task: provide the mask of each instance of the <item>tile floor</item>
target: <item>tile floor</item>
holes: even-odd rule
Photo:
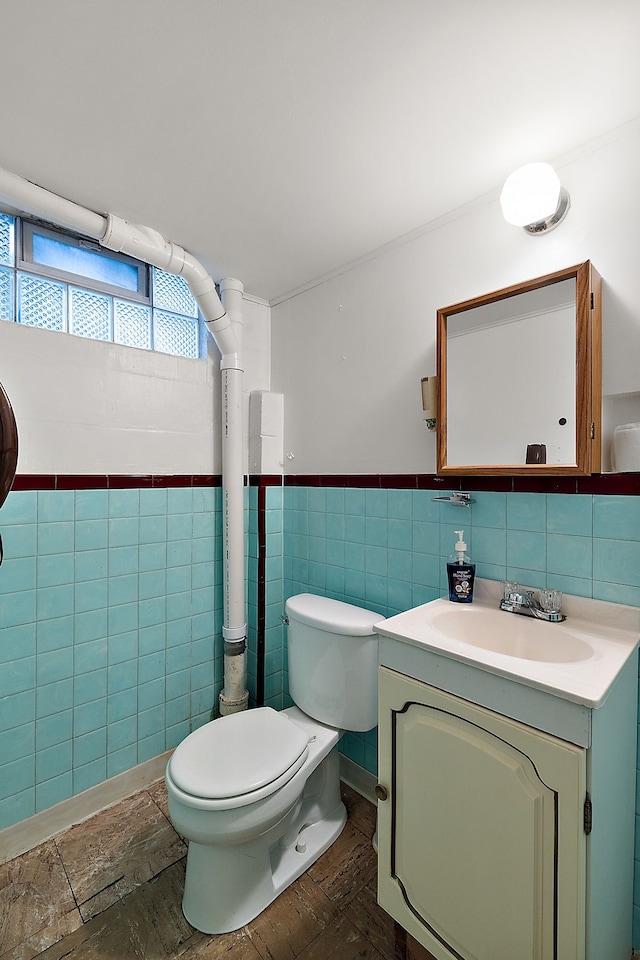
[[[376,856],[370,842],[375,828],[375,808],[346,785],[342,794],[350,816],[341,837],[317,862],[253,922],[235,933],[212,936],[199,933],[186,922],[180,909],[187,847],[169,823],[164,785],[161,781],[60,834],[19,857],[0,866],[0,960],[169,960],[183,956],[187,960],[370,960],[394,960],[394,923],[376,903]]]

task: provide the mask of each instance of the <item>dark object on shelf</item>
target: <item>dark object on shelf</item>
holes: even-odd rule
[[[528,444],[526,452],[526,464],[546,464],[546,444]]]

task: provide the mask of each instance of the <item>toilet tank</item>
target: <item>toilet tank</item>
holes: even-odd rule
[[[383,616],[347,603],[309,594],[299,594],[288,599],[285,605],[288,621],[288,654],[289,692],[296,705],[314,719],[340,729],[365,732],[377,725],[377,636],[373,630],[374,624],[384,620]]]

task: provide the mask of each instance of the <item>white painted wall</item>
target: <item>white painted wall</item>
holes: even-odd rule
[[[435,471],[435,434],[428,432],[421,417],[420,377],[435,373],[435,311],[440,307],[591,258],[604,280],[604,393],[619,398],[604,405],[608,434],[618,422],[640,420],[640,272],[638,268],[637,225],[640,221],[640,120],[592,144],[556,165],[573,201],[567,220],[547,237],[531,237],[503,222],[496,192],[277,305],[270,312],[266,303],[245,296],[245,398],[253,390],[272,390],[285,395],[285,471],[293,473],[406,473]],[[194,362],[0,322],[0,378],[15,408],[20,438],[19,473],[219,473],[219,356],[212,344],[208,361]]]
[[[18,472],[40,474],[220,474],[220,355],[210,339],[208,359],[197,361],[0,322],[0,380],[10,398],[18,424],[19,442]],[[247,297],[244,301],[244,392],[247,406],[250,390],[269,389],[270,333],[269,307],[263,302]]]
[[[284,467],[289,473],[392,473],[435,472],[435,434],[428,432],[421,418],[420,377],[435,374],[435,315],[438,308],[590,259],[603,277],[603,385],[605,395],[635,394],[625,406],[625,416],[640,420],[640,276],[637,234],[640,216],[640,121],[636,121],[554,164],[573,202],[566,220],[548,236],[533,237],[503,221],[498,200],[499,191],[456,213],[272,307],[272,389],[285,394],[285,452],[295,456]],[[467,162],[475,162],[471,148]]]

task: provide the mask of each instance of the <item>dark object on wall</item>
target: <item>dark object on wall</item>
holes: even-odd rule
[[[18,437],[16,421],[11,404],[4,389],[0,383],[0,508],[3,505],[15,478],[18,455]]]
[[[542,464],[546,463],[546,444],[528,444],[526,451],[526,464]]]

